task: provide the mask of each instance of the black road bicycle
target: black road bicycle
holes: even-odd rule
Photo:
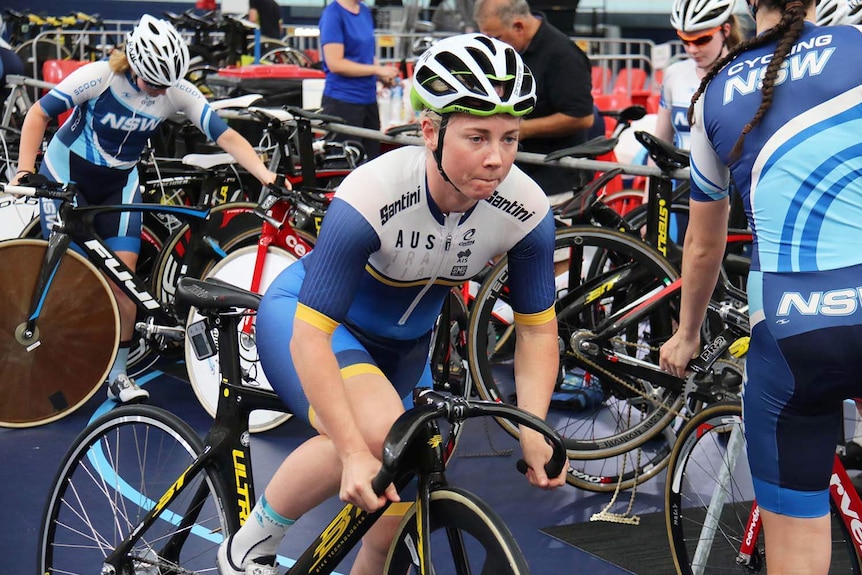
[[[248,431],[248,414],[255,409],[285,409],[274,392],[242,385],[238,346],[238,323],[257,306],[261,296],[227,284],[184,278],[178,284],[178,298],[196,307],[205,318],[200,330],[191,330],[201,357],[217,352],[223,375],[216,419],[203,442],[183,420],[162,409],[147,405],[121,406],[92,423],[78,436],[62,462],[50,494],[40,536],[39,571],[46,574],[189,574],[214,572],[217,546],[246,520],[256,499]],[[469,400],[424,389],[414,393],[415,405],[395,422],[384,444],[382,469],[372,483],[379,494],[393,481],[400,491],[416,477],[416,497],[398,526],[383,572],[387,574],[479,573],[528,574],[527,563],[507,527],[491,507],[470,492],[446,484],[444,448],[438,418],[457,424],[468,418],[487,416],[505,417],[543,433],[555,448],[547,473],[554,476],[565,463],[565,451],[557,434],[541,420],[513,406]],[[385,510],[369,514],[350,504],[344,506],[288,571],[290,575],[330,573]],[[208,335],[211,327],[218,328],[218,350]]]

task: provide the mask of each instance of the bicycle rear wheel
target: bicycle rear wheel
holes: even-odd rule
[[[40,308],[35,334],[28,338],[23,332],[47,247],[46,240],[16,239],[0,242],[0,257],[4,270],[0,277],[0,400],[0,427],[28,427],[51,422],[70,414],[84,403],[101,387],[113,362],[119,342],[119,312],[110,287],[100,272],[82,256],[70,250],[65,253]]]
[[[502,575],[529,574],[529,569],[521,551],[507,526],[489,505],[468,491],[449,486],[432,491],[430,498],[429,520],[431,533],[421,535],[429,538],[432,565],[425,568],[425,573],[468,573],[488,575]],[[419,560],[420,536],[417,531],[416,505],[412,505],[404,516],[397,530],[384,567],[384,575],[419,574]],[[468,569],[457,567],[467,565]]]
[[[194,353],[192,338],[185,338],[186,366],[192,388],[200,403],[211,416],[215,418],[218,401],[218,395],[221,378],[219,359],[217,355],[204,360],[198,360]],[[233,252],[213,267],[206,277],[222,280],[245,289],[250,289],[250,282],[257,259],[257,246],[247,246]],[[241,367],[244,371],[244,383],[259,388],[272,389],[261,367],[256,345],[254,325],[250,333],[240,332],[239,338]],[[259,293],[263,293],[275,278],[285,269],[298,260],[293,254],[281,248],[270,246],[267,251]],[[292,414],[283,412],[263,410],[254,410],[249,417],[249,431],[254,433],[269,430],[288,420]],[[189,313],[187,327],[202,319],[196,308],[192,308]]]
[[[160,504],[160,498],[171,489],[183,489],[176,499],[164,508],[150,528],[142,533],[128,556],[128,573],[145,574],[186,573],[214,573],[217,545],[227,533],[228,523],[224,515],[226,492],[222,479],[206,468],[192,478],[184,474],[202,450],[202,442],[190,427],[174,415],[153,406],[125,406],[113,410],[87,427],[77,438],[63,460],[50,492],[41,530],[38,555],[39,573],[64,575],[100,573],[105,559],[130,533],[149,510]]]
[[[679,575],[704,575],[730,573],[767,572],[762,535],[758,539],[751,566],[747,568],[737,563],[754,497],[742,428],[741,404],[735,402],[715,404],[706,408],[691,419],[681,431],[669,462],[665,493],[666,524],[671,551]],[[860,574],[860,566],[852,541],[832,511],[833,538],[831,574]]]
[[[558,230],[556,238],[557,260],[568,267],[558,272],[557,318],[559,334],[561,368],[565,371],[584,366],[574,352],[574,338],[598,325],[605,317],[673,281],[678,275],[670,263],[636,237],[593,226],[580,226]],[[547,420],[562,436],[570,460],[599,460],[625,453],[648,442],[671,423],[682,406],[682,396],[674,391],[656,386],[647,380],[621,375],[622,382],[600,375],[601,399],[597,404],[585,408],[573,401],[559,385],[552,400]],[[467,347],[470,369],[480,398],[516,404],[513,361],[517,340],[508,299],[508,266],[504,257],[484,280],[471,310]],[[655,311],[638,325],[623,327],[608,335],[618,355],[631,355],[642,361],[658,364],[658,346],[670,336],[678,297],[672,297],[658,305]],[[497,419],[501,426],[514,437],[518,437],[518,428],[506,420]],[[588,476],[596,475],[581,462],[580,474]]]

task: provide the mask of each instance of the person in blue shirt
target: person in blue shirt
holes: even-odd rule
[[[336,0],[323,9],[319,23],[323,68],[326,75],[322,103],[323,112],[343,119],[348,125],[380,131],[379,110],[377,100],[377,80],[388,86],[395,82],[398,73],[396,67],[379,65],[376,59],[376,43],[373,20],[370,9],[361,0]],[[368,159],[376,158],[380,150],[379,141],[369,138],[361,138]],[[336,134],[335,140],[344,140],[347,136]]]
[[[725,249],[729,181],[732,177],[742,196],[755,241],[747,287],[751,330],[743,395],[744,426],[754,490],[763,521],[769,573],[828,573],[832,543],[828,493],[836,447],[843,420],[843,400],[862,396],[862,250],[862,180],[858,177],[860,166],[862,103],[862,70],[858,65],[862,34],[853,26],[815,26],[815,0],[746,0],[755,21],[757,36],[736,46],[709,71],[694,94],[689,114],[691,129],[691,188],[690,219],[684,245],[682,304],[677,332],[661,349],[660,366],[674,375],[684,377],[689,360],[699,351],[699,332]]]

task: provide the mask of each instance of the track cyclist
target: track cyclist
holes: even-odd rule
[[[862,45],[858,26],[815,26],[815,0],[746,0],[756,23],[757,36],[735,48],[706,75],[690,107],[692,177],[690,219],[684,246],[682,304],[678,332],[661,349],[661,367],[680,377],[699,346],[698,330],[714,288],[726,240],[727,185],[731,175],[741,193],[755,241],[748,287],[752,337],[747,358],[743,398],[744,428],[756,498],[763,518],[768,573],[826,574],[829,569],[831,544],[829,492],[835,448],[842,424],[843,399],[862,396],[862,310],[858,301],[862,283],[862,181],[857,176],[860,152],[859,119],[862,115],[862,71],[856,64]]]
[[[17,173],[10,183],[26,183],[40,177],[59,182],[75,182],[78,187],[78,206],[141,202],[136,165],[147,142],[166,118],[178,112],[183,113],[210,139],[231,155],[263,184],[284,183],[284,179],[269,171],[246,140],[217,116],[197,89],[184,79],[189,63],[188,49],[185,41],[170,23],[145,14],[127,38],[124,49],[116,49],[107,60],[85,65],[68,76],[28,110],[22,130]],[[121,317],[120,348],[108,377],[108,397],[122,403],[145,400],[149,395],[126,374],[127,359],[134,330],[137,306],[112,282]],[[135,270],[140,246],[141,214],[119,212],[97,217],[94,228],[130,269]],[[34,176],[37,157],[49,120],[74,107],[74,112],[51,140],[39,169],[39,175]],[[56,217],[57,205],[51,200],[41,200],[42,233],[46,238]]]
[[[304,417],[319,433],[292,452],[277,471],[241,529],[222,544],[217,557],[221,575],[276,574],[275,555],[286,530],[299,517],[333,495],[370,512],[399,497],[391,484],[381,497],[374,494],[370,481],[379,469],[382,442],[414,386],[432,384],[428,355],[432,328],[451,287],[474,277],[492,257],[508,252],[512,305],[517,314],[516,381],[519,407],[544,418],[559,371],[553,273],[554,226],[548,200],[538,185],[513,164],[517,150],[520,118],[531,110],[536,99],[533,77],[511,46],[477,33],[441,39],[416,62],[411,100],[419,113],[424,146],[395,149],[356,169],[343,181],[327,214],[314,250],[280,274],[264,295],[257,317],[257,340],[262,366],[272,386],[296,416]],[[399,517],[383,516],[368,532],[351,570],[353,575],[380,574]],[[524,428],[520,439],[530,483],[546,489],[564,484],[565,474],[548,479],[542,468],[552,452],[542,436]]]

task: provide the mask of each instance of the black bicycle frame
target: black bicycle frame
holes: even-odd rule
[[[218,326],[219,361],[223,376],[218,395],[226,400],[219,400],[215,422],[204,442],[205,449],[167,490],[124,541],[104,560],[120,574],[131,561],[131,552],[141,535],[157,520],[161,511],[171,504],[195,476],[208,467],[223,478],[233,477],[231,493],[235,496],[224,502],[228,531],[234,533],[247,519],[256,500],[251,462],[250,446],[247,438],[249,413],[258,408],[283,412],[287,409],[273,391],[234,384],[241,380],[241,367],[236,351],[238,344],[238,326],[244,314],[207,314],[208,320]],[[299,575],[330,574],[388,507],[388,503],[372,514],[350,504],[345,505],[290,569],[289,573]],[[425,422],[428,431],[411,442],[403,462],[405,469],[422,469],[424,480],[419,482],[419,497],[426,506],[430,500],[430,490],[445,483],[442,443],[436,421]],[[209,486],[202,481],[174,535],[166,541],[159,555],[175,562],[207,497]],[[410,471],[395,479],[396,488],[401,491],[417,473]],[[422,532],[427,534],[429,526],[425,523]],[[420,519],[427,523],[426,513]]]
[[[77,207],[65,202],[59,208],[59,221],[54,226],[48,240],[48,246],[29,310],[25,334],[34,334],[43,305],[63,256],[73,241],[85,252],[90,262],[115,282],[120,288],[138,307],[154,317],[157,322],[175,326],[177,321],[173,313],[150,293],[145,283],[127,266],[117,256],[93,230],[93,220],[99,214],[119,211],[168,213],[189,221],[193,229],[209,218],[209,209],[197,209],[181,206],[167,206],[148,204],[132,204]],[[193,234],[194,239],[199,234]]]

